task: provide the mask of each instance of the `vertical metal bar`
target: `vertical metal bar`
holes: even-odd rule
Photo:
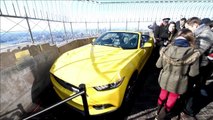
[[[55,1],[54,5],[55,4],[54,6],[56,11],[55,14],[56,15],[58,15],[58,9],[56,0]],[[55,20],[57,20],[56,17]]]
[[[59,4],[61,4],[60,1],[56,1],[58,2],[59,9],[59,13],[61,13],[61,7],[63,7]],[[60,20],[60,15],[62,14],[58,14],[57,16],[58,18],[56,19]]]
[[[85,24],[86,34],[88,34],[87,22],[85,20]]]
[[[97,23],[97,34],[99,34],[99,20]]]
[[[159,10],[160,12],[159,8],[160,4],[157,4],[156,7],[156,18],[158,22],[159,20]]]
[[[198,12],[199,11],[195,11],[199,9],[197,7],[199,6],[195,6],[195,8],[193,12],[193,15],[196,16],[198,16],[194,14]]]
[[[211,10],[209,11],[213,11],[213,7],[211,5]],[[212,12],[209,12],[209,16],[211,16]],[[213,19],[213,15],[212,18],[210,19]]]
[[[61,6],[60,4],[61,7],[62,5],[62,13],[61,11],[62,14],[63,19],[65,15],[65,7],[67,6],[64,5],[64,1],[60,1]]]
[[[26,8],[24,7],[25,12],[26,16],[25,18],[26,18],[27,23],[29,31],[31,38],[32,43],[34,43],[33,37],[31,29],[29,22],[27,13],[26,12]]]
[[[54,16],[51,12],[51,17],[53,21],[54,19],[53,15]]]
[[[47,17],[48,25],[50,33],[52,44],[54,44],[52,33],[49,20],[48,15],[48,13],[46,11]]]
[[[153,13],[155,13],[155,17],[153,17],[152,21],[157,21],[156,20],[157,14],[156,15],[157,9],[156,5],[157,6],[156,4],[153,4],[153,8],[154,10],[152,11],[156,11]],[[153,20],[153,19],[154,19],[155,20]]]
[[[55,20],[53,18],[53,14],[51,12],[50,16],[51,14],[51,20]]]
[[[86,88],[85,84],[80,84],[79,87],[80,92],[84,91],[83,95],[82,93],[81,95],[83,103],[84,111],[85,114],[84,114],[87,120],[88,120],[90,116],[89,115],[88,105],[86,95]]]
[[[0,15],[2,15],[2,12],[0,7]]]
[[[20,17],[21,15],[21,14],[19,6],[18,1],[16,0],[16,3],[19,11]]]
[[[192,14],[189,13],[192,11],[191,6],[194,6],[190,4],[188,4],[186,13],[188,14],[184,14],[182,17],[188,16]],[[174,10],[174,9],[173,8],[173,10]]]
[[[65,26],[65,22],[63,20],[63,23],[65,35],[66,39],[65,37],[66,42],[68,42],[67,38],[67,34]]]
[[[42,20],[43,18],[44,20],[41,9],[40,11]]]
[[[34,8],[33,9],[35,19],[36,17],[36,16]]]
[[[125,15],[126,17],[125,12],[121,12],[122,19],[123,23],[125,18],[124,17]],[[126,10],[124,8],[125,6],[123,2],[121,5],[121,10]]]
[[[5,10],[6,8],[7,15],[9,15],[8,10],[6,5],[5,0],[4,0]]]
[[[48,19],[52,17],[50,15],[49,17],[50,12],[49,14],[49,6],[46,0],[45,1],[46,3],[46,7],[44,8],[48,8],[46,10],[46,14],[48,14],[48,18]]]
[[[167,13],[168,12],[167,14],[169,18],[170,16],[170,19],[174,19],[171,17],[171,11],[175,10],[174,9],[174,8],[170,6],[171,7],[168,7],[167,11],[168,9]],[[187,10],[186,11],[187,13]]]
[[[58,5],[57,3],[57,9],[58,7],[57,11],[58,15],[57,13],[56,18],[58,20],[61,20],[59,19],[60,17],[59,16],[61,12],[61,6],[59,5],[60,3],[60,1],[57,1]]]
[[[204,12],[200,14],[204,16],[202,17],[206,17],[204,15],[205,12],[206,14],[205,9],[207,7],[203,7],[203,10],[200,11]]]
[[[203,6],[199,6],[199,9],[197,13],[197,16],[201,14],[201,7]]]
[[[126,22],[126,31],[128,28],[128,21],[127,18],[125,24]]]
[[[178,5],[175,5],[173,8],[171,8],[172,9],[172,11],[170,11],[170,13],[173,20],[178,20],[178,19],[176,19],[176,16],[177,16],[177,10],[178,10],[178,7],[177,7]],[[176,11],[176,14],[174,12]],[[189,13],[189,14],[191,14]],[[190,12],[190,11],[189,11]],[[157,18],[156,18],[157,19]],[[155,21],[156,21],[156,20]]]
[[[109,22],[109,29],[111,32],[111,19]]]
[[[73,34],[74,36],[73,31],[72,22],[70,22],[71,31],[72,37],[73,40],[74,38],[74,37]]]
[[[40,1],[41,3],[42,8],[40,9],[44,10],[42,0]],[[41,10],[40,11],[43,19],[44,19],[43,16],[44,17]],[[45,15],[45,14],[44,13],[44,15]]]
[[[27,16],[26,9],[24,5],[23,8],[24,6],[25,16],[26,18]]]
[[[35,1],[36,0],[34,0],[35,10],[37,17],[39,17],[37,9],[37,5]]]
[[[12,3],[13,8],[15,15],[16,16],[17,16],[14,4]]]
[[[30,18],[31,17],[30,12],[29,6],[27,0],[26,1],[27,8],[28,10]]]
[[[139,17],[138,24],[138,32],[140,28],[140,19]]]
[[[48,9],[50,16],[51,14],[51,18],[53,21],[53,14],[50,9],[49,11]],[[52,4],[52,1],[49,1],[50,3],[49,2],[50,6],[54,6]]]

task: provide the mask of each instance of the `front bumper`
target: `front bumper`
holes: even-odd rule
[[[98,91],[91,87],[87,87],[86,85],[86,90],[89,113],[91,115],[97,115],[106,113],[114,111],[119,108],[122,102],[123,97],[125,89],[123,89],[122,85],[117,88],[109,90],[103,91]],[[50,78],[52,82],[55,91],[61,99],[65,99],[72,95],[76,93],[76,91],[74,91],[65,87],[58,82],[57,83],[56,77],[54,77],[51,73]],[[79,96],[73,99],[68,102],[67,103],[71,106],[81,111],[83,111],[84,110],[83,105],[82,98],[83,97]]]

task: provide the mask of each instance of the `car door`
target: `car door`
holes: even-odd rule
[[[152,42],[149,36],[147,35],[141,35],[140,42],[140,49],[139,47],[140,50],[139,55],[141,56],[140,61],[139,70],[141,71],[143,67],[146,63],[147,59],[149,58],[151,53],[150,52],[152,51],[152,47],[145,47],[144,45],[147,43],[151,43]]]

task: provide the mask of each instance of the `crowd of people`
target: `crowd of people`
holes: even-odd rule
[[[192,17],[188,19],[182,17],[178,22],[170,21],[170,18],[166,18],[162,19],[162,23],[158,26],[155,21],[152,26],[148,27],[153,30],[156,45],[155,49],[157,57],[156,66],[160,71],[158,82],[160,86],[161,90],[159,95],[158,102],[157,101],[158,107],[157,114],[155,118],[157,120],[164,120],[171,119],[171,111],[177,111],[175,106],[179,103],[183,103],[181,109],[178,119],[185,120],[195,120],[196,111],[193,109],[196,104],[194,99],[193,92],[199,92],[200,95],[204,96],[208,96],[213,93],[207,92],[207,82],[209,85],[209,79],[212,75],[213,69],[213,20],[206,18],[201,19],[197,17]]]

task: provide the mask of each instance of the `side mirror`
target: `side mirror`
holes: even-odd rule
[[[94,38],[93,37],[92,42],[95,42],[96,38]]]
[[[147,42],[145,43],[144,43],[143,47],[146,48],[154,46],[152,44],[152,43]]]
[[[150,37],[151,36],[146,35],[142,35],[142,37],[144,41],[145,42],[149,41]]]
[[[96,39],[97,38],[93,38],[91,44],[93,45]]]

